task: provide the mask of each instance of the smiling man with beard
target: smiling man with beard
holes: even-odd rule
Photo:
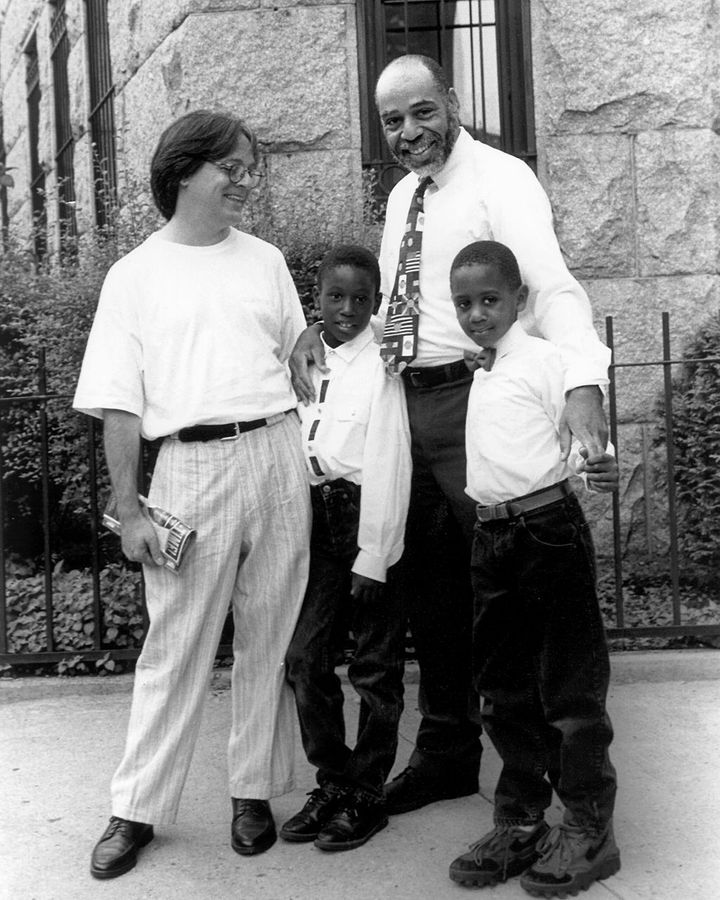
[[[231,846],[242,855],[261,853],[275,843],[276,831],[268,800],[293,788],[294,714],[291,692],[284,679],[284,658],[304,596],[309,554],[309,496],[296,404],[285,362],[305,322],[297,293],[280,250],[234,227],[248,193],[261,180],[255,134],[236,116],[198,110],[181,117],[163,132],[151,164],[152,195],[167,224],[112,267],[105,278],[74,401],[75,408],[103,419],[106,456],[121,524],[123,552],[129,560],[143,564],[149,625],[137,667],[125,753],[111,783],[112,819],[92,853],[91,874],[101,880],[121,875],[135,866],[138,850],[153,840],[153,826],[174,823],[198,732],[216,650],[229,606],[234,618],[233,720],[228,749],[229,790],[232,800]],[[137,500],[140,439],[162,440],[148,499],[190,524],[198,534],[177,575],[166,568],[150,518]]]
[[[402,592],[420,668],[419,704],[423,716],[408,768],[386,786],[387,812],[398,814],[441,800],[476,792],[481,751],[478,703],[471,688],[471,627],[470,550],[476,517],[474,502],[466,495],[465,418],[472,375],[464,360],[478,350],[458,324],[450,294],[450,266],[458,251],[475,240],[496,240],[509,246],[515,253],[530,296],[519,320],[525,329],[558,345],[566,370],[566,411],[561,437],[564,452],[570,449],[570,430],[590,453],[603,453],[608,438],[600,388],[606,384],[609,352],[595,333],[587,295],[566,268],[554,232],[550,204],[536,177],[523,161],[475,140],[460,124],[458,100],[441,67],[431,58],[408,55],[392,61],[380,75],[375,100],[387,143],[396,160],[410,171],[390,193],[380,255],[383,301],[380,316],[388,311],[382,349],[388,364],[403,380],[412,438],[413,477],[404,553],[397,586]],[[306,363],[323,364],[319,338],[311,331],[303,335],[291,358],[296,391],[311,393]],[[395,323],[394,309],[408,309],[396,297],[412,292],[420,313]]]

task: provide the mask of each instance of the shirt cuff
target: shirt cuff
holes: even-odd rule
[[[383,557],[374,556],[363,550],[360,550],[352,567],[352,572],[356,574],[361,575],[382,583],[386,583],[386,575],[388,566],[387,559]]]

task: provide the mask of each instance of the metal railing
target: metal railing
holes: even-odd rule
[[[673,637],[715,635],[720,634],[720,624],[695,624],[683,623],[681,606],[678,528],[678,514],[675,485],[676,476],[674,431],[672,367],[691,363],[706,364],[720,361],[720,357],[713,357],[673,359],[671,353],[670,320],[668,312],[662,312],[662,356],[661,360],[622,363],[614,360],[609,371],[610,381],[608,394],[609,408],[610,440],[618,447],[617,377],[619,370],[662,366],[663,379],[662,395],[664,412],[666,481],[667,485],[667,517],[669,536],[669,570],[673,621],[671,625],[626,626],[623,586],[623,558],[621,542],[620,498],[617,492],[613,495],[613,548],[615,592],[615,627],[608,629],[608,634],[613,637]],[[606,317],[606,343],[614,354],[614,326],[612,317]],[[644,494],[647,501],[649,492],[646,479]],[[648,550],[652,551],[650,534],[647,535]],[[648,467],[645,461],[644,476],[647,480]],[[618,450],[618,462],[622,468],[622,458]],[[649,525],[650,516],[646,514],[646,524]]]
[[[72,395],[48,392],[44,355],[40,355],[36,391],[18,396],[0,396],[0,665],[52,663],[79,656],[88,661],[98,660],[110,654],[113,659],[130,660],[138,657],[139,647],[114,648],[104,641],[104,600],[101,589],[101,506],[98,487],[102,471],[97,463],[100,450],[99,428],[95,420],[89,417],[85,423],[86,443],[89,537],[87,562],[92,594],[92,647],[78,650],[58,649],[54,631],[53,574],[56,562],[51,531],[51,430],[49,426],[48,409],[53,404],[62,404],[68,412]],[[5,470],[3,457],[5,421],[10,410],[17,407],[33,411],[37,417],[38,465],[42,513],[42,570],[44,581],[45,648],[37,652],[14,652],[8,641],[7,570],[7,501],[5,493]],[[680,578],[678,540],[678,513],[674,487],[675,465],[673,443],[672,368],[688,362],[706,363],[720,361],[720,357],[699,360],[673,359],[671,355],[669,315],[662,313],[662,359],[642,362],[613,362],[610,369],[609,404],[610,437],[618,450],[619,463],[622,469],[622,446],[618,446],[617,378],[620,371],[640,367],[661,367],[663,375],[663,395],[665,411],[665,449],[667,477],[667,518],[670,536],[668,557],[673,624],[632,626],[627,623],[623,589],[624,565],[622,546],[621,502],[617,492],[612,499],[614,594],[614,626],[607,629],[608,637],[668,637],[720,635],[720,622],[702,624],[684,623],[680,592]],[[606,319],[606,342],[612,351],[614,347],[613,319]],[[144,605],[143,587],[140,580],[138,602]],[[230,647],[220,646],[220,654],[230,655]],[[652,553],[650,534],[647,535],[648,550]]]

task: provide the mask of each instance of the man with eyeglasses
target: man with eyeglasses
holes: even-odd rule
[[[143,564],[150,625],[137,666],[125,754],[111,782],[112,818],[91,856],[91,875],[102,880],[122,875],[136,864],[138,850],[154,838],[153,826],[174,823],[197,735],[215,655],[229,606],[234,616],[233,720],[228,749],[229,784],[232,807],[231,847],[242,856],[264,852],[277,840],[269,799],[294,788],[294,704],[284,676],[284,658],[303,599],[308,567],[309,494],[295,400],[285,362],[305,322],[298,296],[280,250],[234,228],[249,192],[261,178],[255,136],[239,118],[198,110],[175,121],[162,135],[150,166],[153,197],[167,224],[111,268],[103,286],[74,401],[75,408],[103,419],[106,455],[121,525],[122,550],[129,560]],[[138,459],[141,438],[162,440],[149,494],[150,503],[174,513],[198,532],[178,574],[166,569],[154,529],[138,498]]]

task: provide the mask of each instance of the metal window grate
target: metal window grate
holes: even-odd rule
[[[25,49],[26,63],[26,97],[28,116],[28,129],[30,160],[30,188],[33,218],[33,239],[35,255],[39,259],[45,256],[47,249],[47,220],[45,200],[45,171],[40,159],[39,140],[40,109],[41,91],[39,79],[39,71],[36,35],[33,34]]]
[[[110,224],[112,210],[116,201],[117,176],[116,169],[114,107],[114,87],[112,79],[107,11],[107,0],[86,0],[87,19],[86,24],[88,56],[90,106],[89,119],[91,137],[93,144],[93,167],[96,223],[102,228]]]
[[[387,63],[406,53],[419,53],[436,59],[444,68],[460,99],[462,125],[475,137],[522,158],[534,167],[536,159],[531,75],[529,0],[363,0],[357,4],[360,56],[363,156],[364,168],[373,168],[379,173],[382,193],[386,193],[404,173],[392,160],[385,144],[374,103],[374,87],[378,76]]]
[[[67,66],[70,48],[66,25],[65,0],[58,0],[53,6],[53,15],[51,23],[51,58],[53,77],[55,120],[55,141],[56,145],[55,162],[57,182],[57,199],[61,254],[71,251],[74,247],[77,230],[74,204],[75,198],[74,175],[74,142],[71,123]]]

